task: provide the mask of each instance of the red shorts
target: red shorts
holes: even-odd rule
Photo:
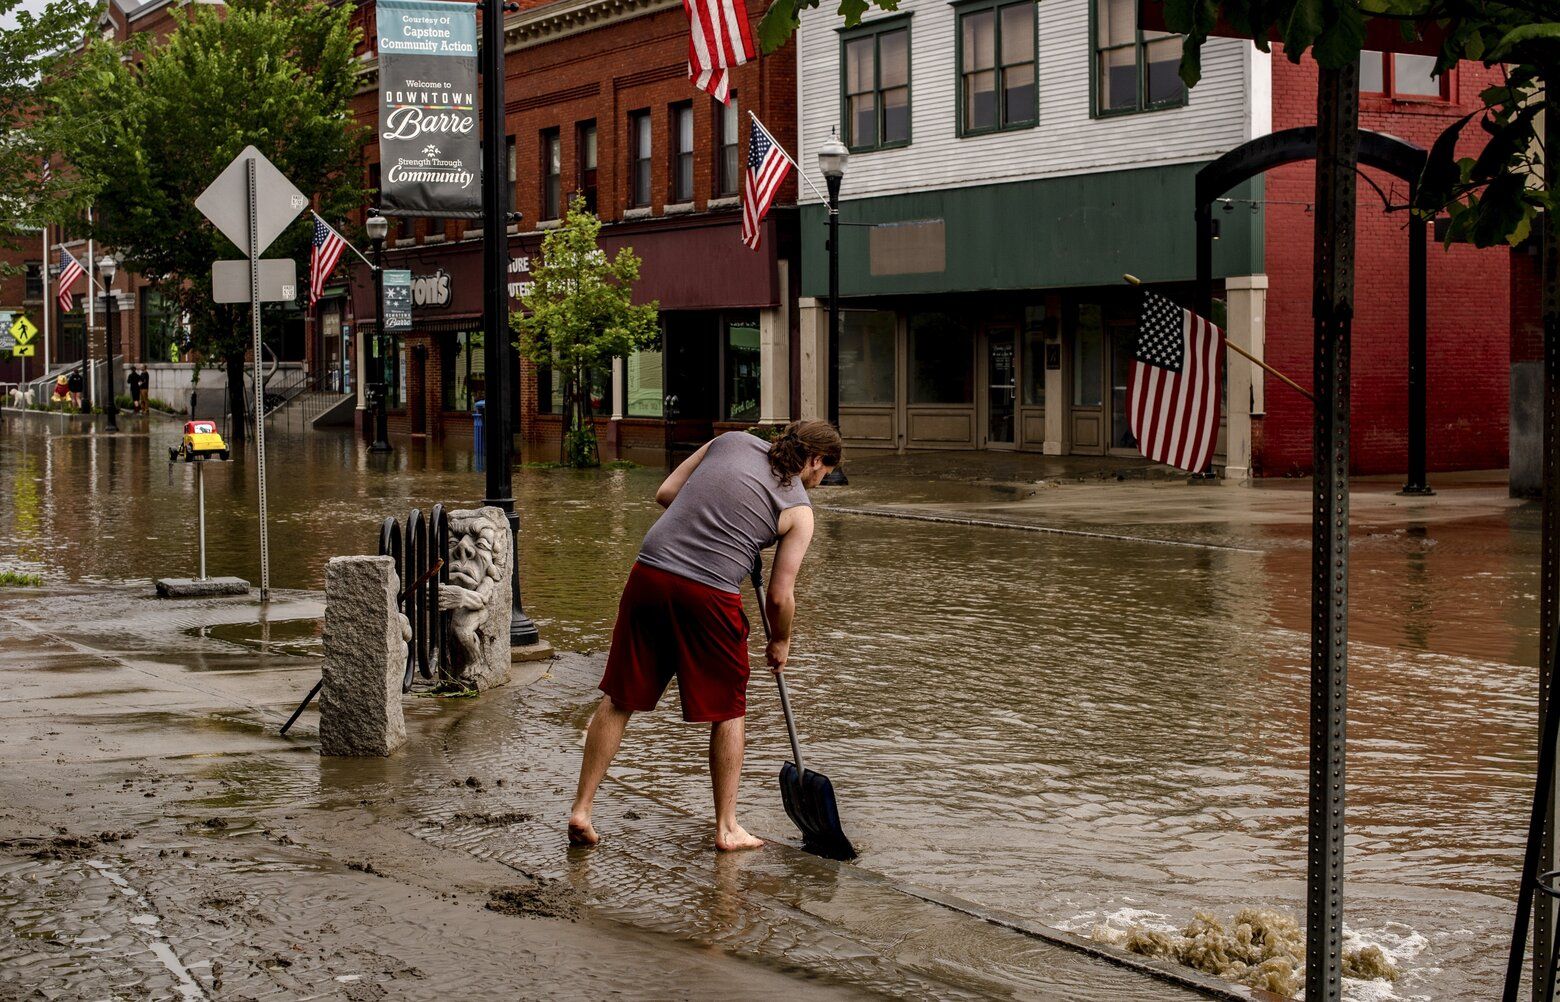
[[[749,666],[747,642],[749,627],[740,596],[681,576],[636,562],[624,587],[604,676],[599,686],[621,710],[652,711],[674,675],[678,678],[684,721],[713,722],[745,716]]]

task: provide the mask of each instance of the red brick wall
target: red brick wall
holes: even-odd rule
[[[1501,248],[1481,250],[1462,243],[1445,250],[1432,239],[1428,253],[1428,465],[1431,470],[1505,468],[1507,461],[1510,331],[1511,252]],[[1352,361],[1352,466],[1360,474],[1402,472],[1406,464],[1408,250],[1404,211],[1384,212],[1381,196],[1361,177],[1357,195],[1357,246]],[[1265,266],[1270,283],[1266,320],[1266,359],[1307,387],[1312,383],[1312,237],[1314,218],[1306,209],[1314,198],[1314,162],[1304,160],[1266,174]],[[1447,125],[1477,106],[1478,90],[1496,81],[1496,72],[1466,62],[1455,70],[1450,101],[1407,101],[1363,95],[1360,125],[1428,148]],[[1306,474],[1311,468],[1312,411],[1308,403],[1275,380],[1268,379],[1266,416],[1253,422],[1254,466],[1262,476]],[[1273,60],[1273,131],[1315,123],[1317,66],[1309,59],[1294,65],[1276,51]],[[1375,170],[1365,172],[1397,206],[1406,202],[1407,183]],[[1472,156],[1482,147],[1483,133],[1470,125],[1459,152]]]

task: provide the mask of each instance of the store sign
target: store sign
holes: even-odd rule
[[[430,214],[481,210],[480,171],[480,143],[476,100],[477,78],[475,4],[416,0],[379,0],[377,7],[380,101],[381,207]]]
[[[387,332],[402,332],[412,330],[412,274],[410,270],[400,269],[383,269],[383,330]]]
[[[508,269],[509,273],[508,292],[512,305],[518,308],[520,298],[532,285],[530,273],[530,256],[516,256],[511,258]]]
[[[442,308],[450,305],[451,289],[451,275],[441,268],[431,274],[415,275],[412,280],[412,302],[415,307],[424,308]]]

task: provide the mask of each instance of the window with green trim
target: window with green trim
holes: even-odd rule
[[[1037,120],[1037,74],[1035,0],[1017,3],[980,5],[962,8],[959,15],[960,52],[960,133],[966,135],[1034,125]]]
[[[1095,64],[1095,113],[1102,115],[1185,105],[1187,94],[1178,72],[1182,48],[1182,35],[1140,30],[1137,20],[1137,0],[1094,0]]]
[[[891,25],[854,32],[844,38],[842,44],[843,84],[842,130],[846,144],[856,151],[904,145],[910,141],[909,28],[903,21],[895,20]]]

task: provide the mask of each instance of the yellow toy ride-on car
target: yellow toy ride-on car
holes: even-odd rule
[[[176,448],[170,448],[170,460],[190,462],[209,460],[213,458],[223,461],[229,460],[230,453],[217,429],[215,422],[209,421],[189,421],[185,425],[180,445]]]

